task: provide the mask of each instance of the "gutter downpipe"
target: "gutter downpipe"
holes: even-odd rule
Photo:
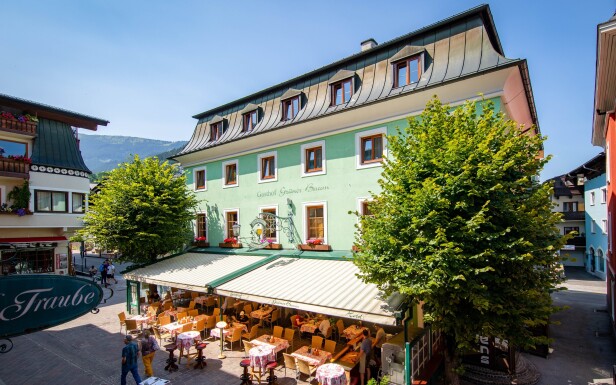
[[[405,352],[405,360],[404,371],[405,385],[412,385],[411,378],[411,348],[410,343],[408,340],[408,324],[412,319],[410,310],[407,310],[407,314],[402,321],[404,330]]]

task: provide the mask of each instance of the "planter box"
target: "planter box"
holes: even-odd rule
[[[0,118],[0,129],[11,132],[32,136],[36,136],[37,127],[37,123],[33,122],[21,122],[17,120]]]
[[[242,248],[242,244],[240,243],[219,243],[219,247],[222,248]]]
[[[270,244],[266,247],[263,249],[276,250],[282,250],[282,245],[280,244],[279,244],[274,243]]]
[[[209,243],[210,242],[202,241],[196,241],[198,242],[194,242],[191,244],[195,247],[205,248],[210,246]]]
[[[319,245],[305,244],[300,244],[299,246],[298,244],[298,249],[304,251],[329,251],[331,250],[330,245],[324,244]]]

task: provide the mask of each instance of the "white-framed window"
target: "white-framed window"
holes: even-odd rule
[[[275,219],[268,216],[263,216],[263,217],[267,224],[264,230],[264,238],[272,243],[278,243],[279,239],[279,231],[277,228]],[[259,206],[259,213],[268,213],[277,216],[278,212],[278,205],[272,205],[268,206]]]
[[[206,191],[207,189],[207,174],[206,167],[200,167],[193,169],[194,190],[197,191]]]
[[[589,195],[589,199],[591,207],[593,205],[595,205],[596,198],[595,196],[595,192],[593,191],[591,191]]]
[[[602,223],[602,232],[605,234],[607,234],[607,219],[603,219],[601,223]]]
[[[222,163],[222,187],[224,188],[239,187],[239,162],[236,158],[235,160],[226,161]]]
[[[604,187],[602,188],[601,189],[601,203],[604,204],[607,202],[607,189],[608,188]]]
[[[234,238],[232,225],[236,223],[240,224],[240,212],[239,208],[231,208],[229,209],[224,209],[223,211],[224,219],[223,217],[224,223],[224,238]]]
[[[198,238],[205,237],[205,241],[209,241],[208,230],[207,213],[205,212],[198,212],[196,216],[195,225],[195,238]]]
[[[258,173],[258,183],[262,183],[273,182],[277,181],[277,177],[278,175],[277,170],[278,166],[277,159],[277,154],[276,150],[271,152],[265,153],[258,155],[257,159]]]
[[[356,168],[360,169],[376,167],[381,167],[384,159],[387,153],[387,141],[386,137],[387,131],[387,127],[383,127],[355,133],[355,144]]]
[[[327,201],[316,201],[314,202],[306,202],[302,203],[304,219],[304,243],[307,243],[308,240],[321,239],[325,245],[328,243],[327,238]]]
[[[304,144],[301,147],[301,176],[306,177],[326,174],[326,155],[325,140],[318,141]]]
[[[357,211],[359,215],[364,216],[369,215],[367,216],[373,215],[372,211],[370,209],[370,203],[373,199],[370,197],[359,197],[361,198],[357,198]]]
[[[595,226],[595,221],[591,219],[590,224],[590,230],[592,234],[596,233]]]

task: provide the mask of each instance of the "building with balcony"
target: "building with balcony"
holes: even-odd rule
[[[82,224],[82,218],[88,204],[90,171],[84,162],[78,144],[78,129],[96,130],[100,126],[106,126],[109,121],[6,95],[0,94],[0,259],[2,274],[29,273],[50,273],[65,274],[69,273],[70,255],[68,239]]]

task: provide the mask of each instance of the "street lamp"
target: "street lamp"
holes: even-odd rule
[[[228,324],[224,321],[219,321],[216,325],[217,329],[218,327],[220,331],[220,353],[218,356],[219,359],[224,359],[227,357],[223,354],[224,344],[224,329],[227,325]]]
[[[239,243],[239,237],[240,233],[241,225],[239,225],[236,221],[235,223],[232,227],[233,234],[236,239],[236,243]]]

